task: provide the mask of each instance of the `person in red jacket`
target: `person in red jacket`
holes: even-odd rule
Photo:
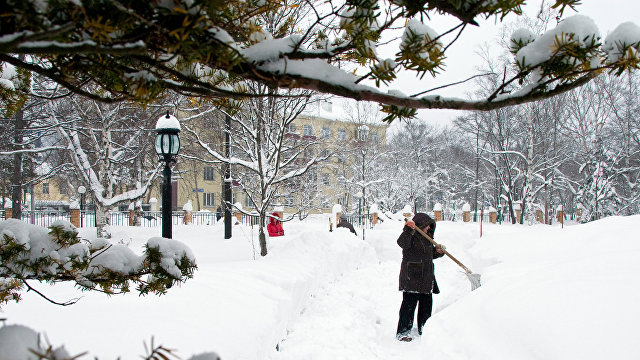
[[[277,212],[272,213],[272,214],[275,218],[271,217],[270,219],[270,223],[267,225],[267,229],[270,237],[282,236],[284,235],[284,231],[280,221],[276,220],[276,218],[280,218],[279,217]]]

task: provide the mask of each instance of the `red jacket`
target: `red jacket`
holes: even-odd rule
[[[267,229],[270,237],[282,236],[284,235],[284,231],[281,224],[280,225],[280,221],[273,219],[275,218],[270,218],[270,223],[267,225]],[[278,217],[278,213],[274,213],[271,215]]]

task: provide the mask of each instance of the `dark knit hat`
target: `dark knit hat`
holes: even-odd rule
[[[428,225],[434,223],[433,219],[426,214],[424,213],[416,213],[412,219],[418,228],[422,229]]]

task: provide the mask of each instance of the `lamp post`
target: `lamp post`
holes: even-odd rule
[[[83,215],[86,189],[83,185],[79,186],[77,190],[80,195],[80,227],[83,227]]]
[[[365,211],[364,206],[365,208],[364,198],[364,189],[362,189],[363,191],[359,191],[356,195],[359,199],[359,221],[362,227],[362,235],[364,241],[365,235]]]
[[[363,195],[362,191],[360,191],[357,193],[353,195],[358,198],[359,202],[358,203],[358,213],[361,213],[362,211],[362,199]]]
[[[223,184],[224,204],[225,202],[224,215],[225,233],[224,238],[228,239],[232,237],[232,224],[231,213],[232,191],[231,167],[229,161],[225,165],[225,178]],[[231,117],[227,114],[225,114],[225,155],[228,160],[230,157],[230,141],[231,121]]]
[[[170,116],[168,110],[166,115],[159,118],[155,128],[157,133],[155,141],[155,149],[160,161],[165,161],[165,166],[163,172],[164,180],[162,194],[162,237],[172,239],[172,210],[171,197],[172,193],[171,184],[171,170],[170,165],[175,162],[175,158],[180,148],[180,140],[178,134],[180,131],[180,125],[178,119],[171,115]]]

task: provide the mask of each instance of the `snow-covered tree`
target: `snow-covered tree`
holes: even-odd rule
[[[239,79],[261,82],[272,88],[298,88],[380,103],[389,115],[388,120],[415,116],[417,108],[435,108],[487,110],[544,99],[586,84],[604,70],[620,73],[639,66],[640,32],[634,23],[623,23],[603,39],[593,21],[583,16],[567,14],[579,5],[577,0],[556,0],[553,5],[562,21],[544,33],[517,31],[513,34],[511,66],[498,72],[500,81],[485,95],[469,100],[435,95],[428,88],[406,95],[398,91],[397,73],[407,70],[419,77],[437,77],[442,71],[449,49],[469,26],[476,26],[478,18],[493,17],[500,21],[508,14],[522,15],[523,0],[485,1],[434,1],[420,2],[400,0],[385,1],[361,0],[315,2],[301,1],[291,3],[272,0],[231,0],[223,2],[181,0],[167,1],[60,1],[43,3],[36,0],[9,0],[4,3],[5,15],[0,18],[0,66],[7,64],[43,75],[75,92],[106,101],[133,99],[149,103],[170,89],[189,96],[203,96],[225,102],[229,97],[244,98],[256,96],[234,85]],[[272,14],[296,8],[305,9],[304,15],[294,34],[289,31],[291,19],[286,18],[272,32],[265,28],[263,20]],[[457,21],[451,28],[432,28],[432,24],[423,22],[433,14],[442,14]],[[10,81],[2,81],[1,100],[12,105],[15,88]],[[392,58],[379,57],[378,48],[394,47]],[[99,87],[85,88],[87,82],[94,82]]]
[[[401,197],[403,202],[402,206],[408,203],[412,204],[415,208],[416,203],[420,198],[425,199],[433,195],[431,185],[436,183],[435,175],[430,168],[435,160],[431,157],[430,153],[434,150],[436,146],[432,140],[434,139],[435,128],[423,122],[415,120],[405,122],[389,145],[393,152],[397,154],[398,164],[398,176],[401,186]]]
[[[386,157],[387,157],[386,140],[378,137],[378,127],[382,125],[380,113],[372,103],[361,102],[357,103],[346,102],[344,106],[345,120],[350,123],[353,131],[345,139],[345,145],[339,153],[345,160],[340,178],[340,182],[351,196],[359,193],[359,198],[353,200],[358,201],[359,210],[366,209],[372,204],[376,196],[378,186],[383,183],[389,181],[381,171]]]
[[[280,94],[293,96],[268,97],[258,96],[243,103],[243,107],[232,116],[225,114],[221,116],[231,116],[230,136],[231,152],[229,158],[220,150],[218,144],[212,144],[204,140],[201,134],[191,128],[189,124],[185,124],[185,130],[196,146],[200,146],[204,151],[199,158],[207,163],[229,164],[232,168],[232,179],[236,188],[249,197],[252,205],[259,214],[261,224],[259,237],[262,257],[267,254],[268,249],[264,230],[270,209],[276,200],[289,193],[287,186],[296,178],[304,175],[320,162],[327,159],[328,155],[319,153],[316,146],[320,140],[302,137],[289,131],[291,123],[301,114],[309,100],[305,94]],[[273,91],[261,85],[252,88],[257,95]]]
[[[120,204],[127,205],[140,199],[144,196],[159,172],[160,164],[150,157],[154,135],[151,130],[154,123],[161,114],[161,110],[151,111],[144,111],[137,105],[124,102],[109,104],[75,96],[48,103],[48,119],[50,126],[54,128],[65,147],[67,155],[72,165],[71,171],[77,178],[81,185],[85,186],[96,208],[96,223],[98,236],[110,237],[108,212],[114,207]]]
[[[5,108],[0,112],[8,116],[0,118],[0,128],[3,138],[2,145],[0,145],[0,157],[5,166],[0,171],[5,172],[3,191],[12,202],[13,217],[18,219],[22,218],[23,196],[26,190],[32,190],[33,184],[48,178],[57,173],[63,165],[64,161],[58,158],[60,148],[51,137],[56,131],[47,124],[45,108],[48,100],[35,96],[21,96],[20,107],[13,114],[11,109]],[[37,77],[33,82],[30,77],[26,76],[22,78],[23,86],[30,92],[37,91],[42,88],[41,78]]]
[[[627,73],[624,77],[616,78],[611,77],[607,79],[608,86],[604,87],[611,110],[611,120],[609,125],[606,129],[606,137],[611,142],[618,144],[619,156],[620,176],[617,180],[617,192],[621,202],[619,215],[630,215],[640,212],[640,102],[636,96],[640,90],[640,80],[636,74]]]

